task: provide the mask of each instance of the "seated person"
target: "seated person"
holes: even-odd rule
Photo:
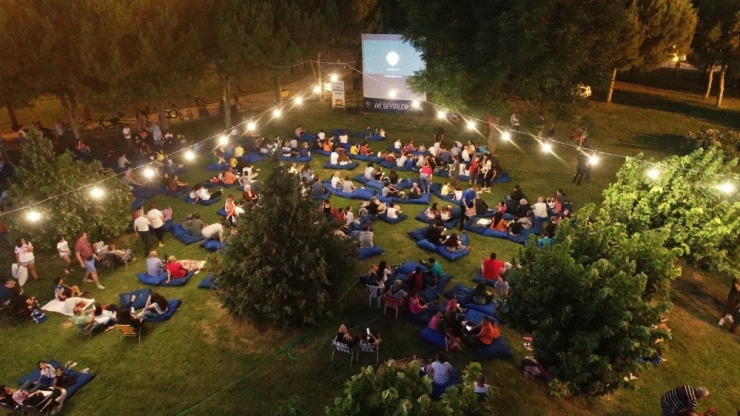
[[[379,334],[375,334],[375,335],[371,333],[369,328],[359,336],[359,341],[361,346],[364,344],[371,344],[378,347],[382,341],[380,338]]]
[[[529,230],[533,228],[535,224],[536,219],[535,218],[533,210],[529,210],[526,216],[524,217],[519,218],[515,221],[521,224],[523,229],[525,230]]]
[[[436,288],[437,281],[445,274],[442,268],[441,263],[437,261],[434,257],[430,257],[427,262],[421,261],[422,264],[428,268],[430,272],[433,279],[433,283],[431,286],[434,288]],[[450,237],[453,235],[457,236],[453,233]]]
[[[512,199],[510,196],[507,196],[504,202],[505,204],[505,213],[508,214],[512,215],[516,215],[519,203],[519,200]]]
[[[440,219],[440,211],[438,208],[438,203],[434,202],[433,204],[424,211],[424,214],[425,218],[431,221],[438,220]]]
[[[486,305],[490,303],[493,299],[493,293],[487,290],[485,283],[479,282],[474,288],[473,292],[472,303],[479,305]]]
[[[96,304],[93,310],[93,320],[94,322],[92,326],[91,331],[93,331],[100,327],[104,327],[106,332],[113,329],[117,323],[116,312],[112,310],[104,309],[100,304]]]
[[[147,275],[154,277],[161,275],[165,270],[164,264],[162,260],[158,258],[158,253],[155,251],[151,251],[146,261]]]
[[[388,219],[397,219],[402,212],[399,205],[398,207],[394,202],[390,202],[385,212]]]
[[[503,214],[501,211],[497,211],[494,215],[494,217],[489,227],[491,230],[502,231],[506,231],[508,230],[508,226],[505,220],[503,220]]]
[[[453,200],[458,201],[460,201],[462,198],[463,193],[462,189],[458,186],[457,188],[456,186],[454,193]]]
[[[454,332],[452,328],[447,328],[445,331],[445,341],[446,351],[454,350],[458,350],[462,351],[463,348],[461,340]]]
[[[339,172],[335,172],[332,177],[330,183],[331,187],[335,189],[341,189],[342,187],[343,180],[342,180]]]
[[[149,319],[154,318],[166,313],[168,310],[168,303],[166,299],[160,294],[156,292],[152,292],[148,298],[145,306],[143,311],[136,316],[138,318],[145,321]]]
[[[416,199],[421,198],[421,194],[422,194],[421,190],[416,182],[414,182],[411,189],[409,190],[408,194],[408,198],[411,199]]]
[[[355,143],[353,143],[350,148],[350,154],[354,155],[358,155],[359,153],[359,148],[357,144]]]
[[[311,153],[308,147],[308,143],[303,142],[298,148],[297,155],[297,156],[302,157],[310,157]]]
[[[566,209],[562,209],[564,210],[558,215],[553,217],[551,221],[552,221],[552,224],[558,224],[563,221],[568,220],[572,217],[571,216],[570,210]]]
[[[339,164],[339,154],[336,148],[334,148],[331,153],[330,156],[330,164],[337,165]]]
[[[323,150],[328,152],[331,151],[333,146],[331,140],[327,139],[324,139],[322,148]]]
[[[380,169],[376,170],[373,162],[369,162],[364,172],[364,178],[370,180],[380,180],[382,177],[382,170]]]
[[[367,210],[369,215],[373,215],[377,216],[378,215],[386,210],[386,205],[378,201],[377,197],[373,196],[369,202],[364,206]]]
[[[436,361],[433,362],[430,367],[430,371],[428,372],[428,376],[432,378],[434,383],[440,385],[447,385],[450,381],[452,373],[452,366],[447,362],[445,354],[441,352],[437,354]]]
[[[444,242],[443,244],[449,252],[455,252],[467,250],[471,247],[463,245],[457,234],[458,233],[452,233]]]
[[[347,328],[344,324],[341,324],[339,328],[336,336],[333,341],[334,342],[341,343],[345,344],[350,347],[350,348],[354,346],[358,339],[352,336]]]
[[[374,248],[374,233],[370,230],[370,226],[366,223],[363,227],[362,231],[359,232],[358,236],[358,240],[361,248]]]
[[[221,195],[223,191],[223,188],[217,191],[212,193],[206,188],[205,188],[203,184],[196,184],[191,190],[189,194],[190,198],[197,202],[201,200],[209,200],[213,197],[217,197]]]
[[[519,202],[515,215],[519,218],[522,218],[527,216],[527,214],[531,209],[530,205],[526,199],[522,198]]]
[[[78,286],[68,286],[64,284],[64,280],[61,278],[55,278],[54,281],[55,284],[54,289],[54,295],[57,300],[62,301],[68,298],[73,297],[77,297],[81,296],[81,292]]]
[[[73,315],[70,319],[72,320],[74,324],[84,329],[90,329],[94,323],[93,315],[94,309],[84,310],[82,306],[75,306],[73,309]]]
[[[179,191],[189,185],[188,184],[188,183],[178,181],[178,176],[174,175],[170,179],[167,185],[167,188],[169,192],[175,192]]]
[[[188,216],[185,221],[182,222],[181,226],[193,236],[198,236],[202,235],[202,230],[205,226],[204,222],[200,218],[200,213],[195,213]]]
[[[258,194],[253,190],[251,186],[245,186],[244,189],[242,197],[246,204],[255,203],[257,202],[259,198]]]
[[[450,181],[446,181],[442,187],[440,193],[441,195],[446,196],[453,192]]]
[[[372,150],[369,146],[367,141],[366,141],[362,143],[363,144],[359,147],[359,151],[360,155],[368,156],[372,155]]]
[[[12,398],[18,405],[26,407],[34,407],[38,412],[51,410],[51,414],[58,414],[62,409],[67,393],[65,389],[59,388],[43,388],[31,393],[22,389],[16,389],[5,387],[5,394],[12,396]]]
[[[446,305],[445,312],[445,313],[464,314],[464,310],[461,307],[458,302],[457,295],[456,293],[453,293]]]
[[[396,160],[396,166],[399,168],[405,168],[406,164],[408,160],[408,156],[404,153],[397,159]]]
[[[475,197],[474,202],[475,215],[482,215],[486,213],[489,209],[487,203],[481,198],[481,194],[482,193],[478,192]]]
[[[407,297],[407,293],[403,289],[403,282],[400,280],[396,280],[389,290],[388,289],[387,295],[396,300],[403,301]]]
[[[414,271],[409,274],[407,279],[406,284],[410,292],[421,292],[425,288],[424,273],[421,266],[417,266]]]
[[[441,245],[444,240],[444,230],[445,230],[444,226],[441,222],[437,222],[437,223],[429,225],[425,231],[425,239],[436,245]]]
[[[324,215],[327,218],[331,218],[336,214],[329,200],[330,199],[324,199],[320,208],[320,210]]]
[[[434,331],[438,331],[443,321],[443,314],[441,311],[437,311],[434,316],[432,316],[428,325],[428,328],[434,330]]]
[[[342,183],[342,192],[349,193],[353,192],[356,188],[351,180],[349,176],[345,176],[345,178],[343,182]]]
[[[27,381],[18,389],[32,393],[39,390],[52,387],[56,374],[54,367],[42,360],[37,363],[37,367],[40,373],[39,378],[35,381]]]
[[[394,143],[394,149],[400,151],[402,147],[402,143],[400,139],[397,139]]]
[[[133,253],[131,249],[117,249],[114,244],[109,244],[107,251],[100,253],[101,259],[102,260],[106,259],[106,257],[111,257],[114,261],[118,263],[123,264],[137,260],[133,257]]]
[[[452,220],[454,218],[453,214],[453,210],[452,206],[447,205],[447,206],[443,208],[440,212],[440,217],[441,221],[445,221],[444,222]]]
[[[515,236],[516,236],[520,235],[523,229],[523,228],[522,224],[515,221],[511,221],[509,225],[508,230],[510,235]]]
[[[342,131],[340,135],[339,136],[339,143],[343,144],[347,144],[348,142],[348,135],[346,131]]]
[[[54,371],[55,376],[52,383],[52,387],[57,388],[62,388],[66,389],[74,385],[77,381],[77,377],[71,375],[65,374],[65,370],[63,366],[58,366]]]
[[[167,260],[166,268],[168,272],[168,277],[166,283],[169,283],[171,279],[184,278],[191,270],[183,267],[182,263],[178,262],[175,256],[170,255]],[[199,269],[195,269],[196,271]]]
[[[230,169],[225,169],[221,176],[221,182],[225,185],[232,185],[236,182],[237,178],[236,175],[233,174]],[[200,198],[203,199],[209,199],[207,198]]]
[[[323,197],[328,191],[319,178],[315,177],[311,183],[311,195],[314,200],[319,200],[323,198]]]
[[[400,196],[399,192],[396,188],[392,187],[390,183],[386,182],[385,182],[383,187],[381,191],[381,195],[386,198],[396,197]]]
[[[388,176],[388,181],[389,181],[391,185],[396,185],[398,184],[400,180],[397,173],[395,169],[391,169]]]
[[[548,245],[552,245],[554,242],[552,238],[550,236],[549,232],[545,230],[546,231],[543,231],[542,235],[537,241],[537,245],[540,247],[544,247]]]
[[[339,165],[345,165],[351,163],[351,161],[345,149],[341,148],[338,149],[338,155],[339,153],[338,159]]]
[[[489,346],[497,339],[500,337],[500,331],[497,325],[493,322],[485,314],[482,318],[481,323],[470,328],[471,339],[470,339],[471,343],[477,347]]]
[[[408,307],[410,314],[417,315],[421,314],[429,308],[430,304],[424,304],[419,298],[419,294],[417,291],[413,291],[409,299]]]
[[[496,296],[501,299],[506,297],[508,294],[510,289],[508,284],[504,276],[500,274],[497,278],[497,280],[494,285],[494,288],[496,292]]]

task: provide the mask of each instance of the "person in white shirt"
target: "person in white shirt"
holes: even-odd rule
[[[324,141],[326,137],[325,133],[323,129],[320,129],[318,134],[317,135],[317,136],[320,141]]]
[[[339,135],[339,140],[341,144],[347,144],[348,142],[348,136],[345,130],[344,132],[343,130],[342,134]]]
[[[402,213],[402,212],[399,206],[396,206],[394,202],[390,202],[386,210],[386,214],[389,220],[390,219],[397,219],[399,214]]]
[[[339,172],[335,172],[332,177],[331,180],[331,186],[335,189],[339,189],[339,188],[342,184],[342,180]]]
[[[547,214],[548,207],[543,197],[539,197],[538,202],[532,205],[532,209],[536,218],[547,218],[548,216],[548,212]]]
[[[223,244],[224,227],[219,223],[215,223],[209,225],[202,229],[202,234],[205,239],[201,243],[202,245],[205,241],[212,240],[217,240]]]
[[[289,147],[292,149],[297,149],[298,147],[298,141],[296,138],[292,138],[289,143]]]
[[[436,143],[428,149],[428,151],[432,156],[437,157],[437,156],[439,152],[439,148],[438,143]]]
[[[330,164],[334,165],[338,165],[339,163],[339,155],[335,148],[331,153],[330,156]]]
[[[372,162],[370,162],[366,168],[364,172],[364,178],[369,180],[373,180],[376,179],[375,175],[376,177],[375,169]]]
[[[402,146],[402,143],[400,139],[397,139],[394,144],[394,149],[400,150]]]
[[[354,220],[354,215],[352,211],[352,207],[348,205],[345,209],[345,222],[347,226],[351,226],[353,224]]]
[[[441,385],[445,385],[449,383],[452,372],[452,367],[446,360],[446,356],[442,353],[437,353],[437,360],[431,364],[431,370],[428,374],[432,377],[434,382]]]
[[[405,167],[406,161],[407,163],[408,157],[405,155],[407,154],[402,154],[396,162],[396,166],[400,168],[403,167]]]
[[[139,209],[138,216],[134,221],[134,230],[138,233],[144,244],[144,251],[147,256],[151,250],[150,233],[149,226],[149,221],[144,214],[143,209]]]
[[[25,239],[21,238],[15,247],[15,254],[16,262],[19,268],[22,266],[26,268],[30,273],[34,280],[39,280],[36,269],[35,265],[34,248],[30,241],[27,242]]]
[[[216,192],[211,193],[207,188],[205,188],[203,184],[196,184],[191,190],[188,196],[196,202],[202,200],[206,201],[211,199],[212,197],[216,197],[221,195],[223,191],[223,188]]]
[[[461,153],[463,161],[468,162],[470,162],[471,158],[468,148],[463,148],[462,153]]]
[[[72,252],[69,246],[68,242],[62,234],[58,240],[57,246],[57,250],[61,258],[65,264],[65,271],[64,269],[65,274],[69,274],[72,269],[72,265],[71,258]]]
[[[149,225],[159,241],[159,247],[164,246],[163,240],[164,232],[164,216],[162,212],[156,208],[156,204],[151,203],[149,207],[149,211],[147,212],[146,217],[149,221]]]
[[[296,163],[292,163],[291,167],[289,168],[288,173],[294,174],[297,175],[299,174],[299,171],[297,170]]]
[[[383,138],[385,138],[386,137],[386,133],[384,129],[381,128],[379,132],[379,136]]]
[[[349,193],[353,192],[356,188],[350,179],[349,176],[346,176],[344,181],[342,183],[342,192]]]

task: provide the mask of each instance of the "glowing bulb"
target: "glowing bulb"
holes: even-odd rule
[[[510,141],[511,139],[511,134],[507,131],[506,131],[501,134],[501,138],[506,141]]]
[[[32,222],[36,222],[40,220],[41,219],[41,215],[39,212],[35,211],[31,210],[33,211],[29,211],[26,216],[28,220]]]
[[[184,154],[184,158],[189,161],[192,161],[195,157],[195,153],[191,150],[187,150]]]
[[[389,92],[389,97],[392,98],[396,98],[397,94],[397,91],[393,89],[392,88]]]
[[[338,80],[338,78],[337,74],[331,74],[330,79],[331,82],[337,82]]]
[[[589,162],[592,166],[598,164],[599,160],[598,156],[594,155],[590,155],[592,156],[589,156]]]
[[[279,118],[281,115],[281,110],[279,109],[274,109],[272,113],[273,117],[275,118]]]
[[[303,103],[303,98],[299,96],[300,97],[296,97],[294,101],[295,101],[295,104],[299,105]]]
[[[90,192],[90,195],[94,198],[98,199],[103,197],[104,193],[103,189],[102,189],[98,187],[93,187]]]
[[[152,178],[155,174],[154,170],[151,168],[145,168],[143,172],[145,177],[150,178]]]
[[[228,144],[229,140],[229,138],[226,134],[219,139],[219,143],[222,145],[224,145]]]
[[[656,168],[651,168],[651,169],[647,171],[647,176],[652,180],[656,180],[660,175],[660,171]]]
[[[315,94],[319,94],[321,91],[321,87],[318,85],[313,87],[313,93]]]
[[[420,104],[418,100],[413,100],[412,103],[412,107],[416,109],[420,108]]]
[[[719,185],[717,185],[717,189],[726,194],[731,194],[735,192],[736,190],[735,186],[731,183],[730,182],[726,182]]]
[[[437,114],[438,118],[441,119],[445,119],[447,115],[446,111],[442,110],[439,110]]]
[[[551,144],[547,143],[544,143],[542,146],[543,153],[544,152],[549,153],[552,151],[552,147]]]
[[[470,120],[468,121],[467,122],[467,128],[471,130],[475,129],[476,127],[476,125],[474,121]]]
[[[256,128],[256,123],[254,122],[248,122],[247,127],[248,130],[250,131],[254,131]]]

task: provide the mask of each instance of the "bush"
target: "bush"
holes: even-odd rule
[[[666,232],[650,231],[630,235],[623,224],[607,224],[600,220],[589,222],[581,220],[591,216],[594,206],[590,205],[579,211],[577,225],[560,224],[555,234],[555,244],[541,248],[531,243],[524,247],[519,256],[520,268],[513,269],[509,281],[512,291],[507,301],[509,307],[504,316],[512,325],[524,331],[533,333],[535,357],[546,366],[555,380],[553,393],[559,396],[576,395],[604,395],[625,384],[623,378],[644,368],[637,360],[657,354],[655,341],[660,338],[668,339],[667,332],[653,329],[670,306],[666,299],[670,282],[681,273],[674,263],[676,253],[663,247]]]
[[[329,315],[336,288],[353,277],[355,260],[357,253],[355,244],[350,240],[337,237],[335,225],[326,221],[310,198],[303,195],[299,177],[288,172],[276,157],[267,162],[270,173],[265,180],[259,206],[239,217],[237,233],[230,237],[221,257],[213,260],[214,278],[220,289],[222,303],[235,316],[246,316],[281,327],[306,323],[316,324]]]
[[[405,365],[401,365],[389,359],[383,367],[377,370],[370,366],[364,368],[345,383],[344,395],[335,399],[334,406],[326,406],[326,415],[331,416],[374,415],[415,415],[444,416],[460,415],[471,416],[493,415],[492,402],[494,391],[491,386],[485,395],[479,395],[474,392],[474,385],[481,371],[480,363],[471,362],[462,373],[461,384],[448,388],[438,401],[432,401],[430,396],[432,392],[432,380],[428,377],[421,375],[419,362],[414,361]]]
[[[116,178],[104,179],[110,176],[99,173],[101,166],[97,161],[89,164],[74,159],[68,151],[58,157],[54,152],[52,143],[32,127],[27,136],[28,144],[22,149],[22,157],[10,185],[9,196],[14,208],[34,204],[56,195],[62,196],[32,207],[42,215],[41,221],[34,223],[27,220],[24,215],[29,211],[24,210],[15,215],[8,216],[9,231],[12,238],[23,237],[32,241],[35,247],[44,250],[55,249],[57,241],[56,237],[63,233],[73,242],[80,231],[87,231],[92,241],[120,235],[125,231],[131,219],[129,208],[133,198],[127,186]],[[89,193],[92,187],[79,188],[93,183],[104,190],[105,196],[99,199],[93,199]]]
[[[736,158],[740,157],[740,134],[733,131],[728,131],[723,133],[715,129],[706,129],[698,131],[690,132],[687,135],[692,149],[714,147],[721,150],[730,158]]]
[[[674,156],[667,158],[654,167],[660,171],[657,179],[650,179],[645,172],[654,166],[647,166],[637,159],[629,158],[617,174],[617,180],[604,191],[604,200],[600,213],[606,222],[617,222],[625,224],[629,233],[637,233],[654,229],[665,229],[668,233],[665,247],[681,249],[687,261],[706,271],[727,273],[735,276],[740,270],[740,253],[737,249],[740,239],[740,201],[719,191],[717,186],[732,176],[738,159],[728,159],[726,153],[713,147],[705,151],[701,149],[682,157]]]

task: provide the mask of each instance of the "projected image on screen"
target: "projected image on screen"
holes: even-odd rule
[[[409,43],[404,41],[400,35],[390,35],[362,34],[363,54],[363,77],[364,97],[369,98],[396,100],[425,100],[425,94],[417,94],[411,91],[406,82],[409,76],[413,76],[415,71],[424,69],[425,65],[420,53]]]

